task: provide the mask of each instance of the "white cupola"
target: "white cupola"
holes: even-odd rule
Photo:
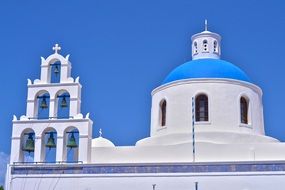
[[[221,51],[221,37],[219,34],[208,31],[208,27],[207,20],[205,20],[205,29],[203,32],[193,35],[191,39],[192,39],[192,58],[193,60],[198,59],[203,59],[207,58],[216,59],[220,59]]]
[[[115,147],[115,146],[111,141],[107,139],[102,137],[102,129],[100,129],[99,132],[99,137],[92,139],[92,148],[96,148],[111,147]]]

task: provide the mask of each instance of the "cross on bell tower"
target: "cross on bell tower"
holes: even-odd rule
[[[54,44],[56,45],[52,48],[55,52],[55,54],[59,54],[58,53],[61,49],[62,48],[58,45],[60,44]]]

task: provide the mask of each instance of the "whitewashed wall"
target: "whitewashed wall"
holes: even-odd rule
[[[197,132],[226,132],[243,133],[260,135],[264,135],[263,111],[262,98],[262,92],[260,88],[250,83],[235,80],[225,79],[188,79],[173,82],[156,88],[152,93],[151,127],[151,137],[156,136],[177,133],[189,133],[192,129],[192,98],[201,93],[207,94],[209,103],[209,122],[195,122],[195,128]],[[240,123],[240,96],[245,96],[249,98],[249,110],[250,118],[248,126]],[[167,100],[166,119],[166,127],[160,127],[159,110],[160,112],[159,104],[162,99]]]
[[[144,190],[153,190],[153,184],[157,184],[155,190],[195,190],[194,182],[198,182],[199,190],[284,190],[285,182],[285,172],[269,172],[267,173],[232,173],[226,175],[221,173],[201,174],[161,174],[117,175],[116,174],[110,175],[63,175],[46,175],[42,176],[38,175],[31,176],[13,176],[10,182],[10,190],[29,190],[33,189],[48,190],[61,190],[65,189],[72,190]]]

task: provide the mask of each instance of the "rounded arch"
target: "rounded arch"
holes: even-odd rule
[[[209,40],[205,39],[203,41],[203,51],[208,51],[208,41]]]
[[[35,144],[35,131],[31,128],[27,128],[23,130],[20,137],[20,147],[19,162],[26,162],[24,163],[30,162],[34,162],[34,158]]]
[[[198,46],[197,41],[194,41],[193,46],[194,44],[193,50],[194,55],[195,54],[198,53]]]
[[[61,55],[56,53],[49,56],[45,61],[43,65],[44,66],[48,68],[47,73],[47,82],[50,83],[59,83],[61,82],[61,78],[62,64],[63,66],[66,62],[66,59],[62,56]]]
[[[66,57],[65,59],[62,55],[58,54],[53,54],[51,55],[45,59],[42,65],[43,66],[48,66],[58,61],[62,63],[65,63],[66,61]]]
[[[198,122],[202,122],[209,121],[209,104],[208,95],[205,93],[198,93],[195,97],[195,121]]]
[[[79,150],[79,146],[80,142],[79,139],[80,133],[79,129],[73,126],[68,126],[64,131],[63,140],[64,138],[64,148],[63,146],[64,160],[67,162],[78,162]]]
[[[50,93],[46,90],[40,90],[40,91],[36,93],[34,100],[34,117],[40,119],[48,119],[49,117],[49,111],[50,97]]]
[[[214,48],[213,49],[214,53],[218,53],[218,44],[216,40],[214,40],[213,45]]]
[[[60,61],[57,61],[49,65],[48,74],[48,82],[51,83],[60,83],[61,81],[61,66],[62,65]]]
[[[41,72],[41,80],[47,83],[59,83],[63,81],[68,79],[70,76],[71,66],[69,60],[69,55],[68,55],[65,57],[64,57],[56,52],[48,57],[49,58],[45,59],[42,56]],[[56,80],[54,81],[52,80],[53,76],[56,73],[56,77],[55,75]],[[56,68],[56,72],[55,73],[54,71]],[[57,64],[57,68],[56,66]]]
[[[166,122],[167,118],[166,119],[167,113],[167,102],[165,98],[164,98],[160,101],[159,106],[159,124],[161,127],[165,127],[166,126]]]
[[[65,118],[69,118],[70,116],[70,95],[69,91],[65,89],[62,89],[58,91],[55,96],[55,102],[54,111],[55,117],[60,118],[58,119]]]
[[[41,160],[45,162],[49,162],[53,163],[56,162],[56,157],[57,139],[57,131],[55,128],[51,127],[48,127],[44,129],[41,134],[41,155]]]

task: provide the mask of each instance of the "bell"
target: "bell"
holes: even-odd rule
[[[46,101],[46,97],[44,96],[43,95],[42,100],[40,106],[41,109],[44,109],[48,108],[47,102]]]
[[[54,72],[56,76],[59,74],[59,69],[58,65],[55,65]]]
[[[54,136],[53,134],[55,133],[51,132],[50,131],[50,135],[47,142],[45,146],[50,149],[53,148],[57,147],[56,146]]]
[[[72,149],[73,148],[77,148],[78,147],[76,143],[76,140],[74,136],[74,133],[72,132],[67,144],[67,147]]]
[[[34,144],[33,133],[29,133],[28,135],[29,135],[28,139],[27,139],[25,144],[23,148],[23,151],[30,152],[28,153],[33,152],[34,152]]]
[[[63,96],[61,103],[61,105],[60,105],[62,108],[66,108],[68,106],[67,103],[65,96]]]

